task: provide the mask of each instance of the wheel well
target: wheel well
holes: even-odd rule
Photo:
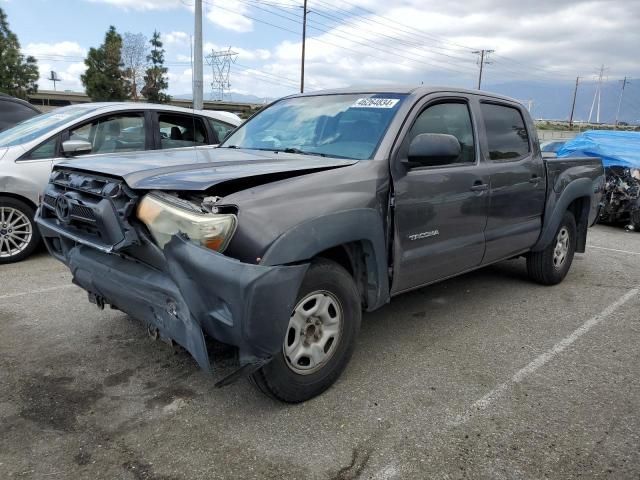
[[[577,236],[576,251],[581,253],[585,252],[586,246],[586,239],[589,220],[590,205],[591,199],[586,196],[574,199],[568,207],[568,209],[574,216],[576,222]]]
[[[360,293],[362,305],[365,309],[368,303],[367,296],[368,273],[365,258],[365,247],[362,242],[352,242],[336,246],[323,251],[317,254],[314,258],[322,258],[334,261],[346,269],[353,278]]]
[[[24,202],[35,210],[37,209],[37,205],[29,199],[25,197],[16,194],[8,193],[2,192],[4,193],[0,193],[0,199],[5,198],[10,198],[18,200]]]

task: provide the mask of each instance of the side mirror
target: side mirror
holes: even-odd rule
[[[62,143],[62,150],[65,155],[73,156],[74,155],[91,153],[92,149],[92,145],[90,142],[82,140],[67,140]]]
[[[460,156],[461,150],[461,146],[455,135],[427,133],[417,135],[410,143],[408,155],[408,167],[445,165],[454,161]]]

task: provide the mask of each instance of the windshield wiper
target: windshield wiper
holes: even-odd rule
[[[304,151],[298,148],[292,147],[288,147],[286,148],[281,150],[282,152],[287,153],[295,154],[310,155],[316,155],[323,156],[323,154],[311,152]]]

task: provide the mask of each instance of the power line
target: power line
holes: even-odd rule
[[[320,22],[310,20],[309,28],[353,43],[376,51],[385,53],[417,63],[432,67],[449,70],[455,73],[459,73],[468,75],[471,73],[460,69],[450,67],[451,63],[444,64],[439,60],[427,61],[401,54],[396,51],[388,50],[385,43],[370,40],[370,38],[355,34],[349,34],[352,36],[345,36],[333,31],[320,28],[311,24],[327,25]],[[362,55],[362,52],[345,46],[336,44],[316,37],[312,37],[313,40]],[[275,12],[253,5],[256,8],[294,23],[299,24],[300,20],[296,18],[293,19],[288,16],[282,16]],[[368,56],[382,60],[387,60],[374,55],[368,54]],[[238,0],[244,3],[248,3],[256,0]],[[360,38],[367,42],[367,43],[353,39],[353,37]],[[410,52],[409,54],[417,55]],[[225,8],[218,6],[218,8]]]

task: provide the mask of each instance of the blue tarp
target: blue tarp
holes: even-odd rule
[[[565,143],[563,147],[557,151],[557,157],[582,156],[602,157],[604,167],[615,166],[623,166],[635,168],[640,168],[640,132],[607,131],[603,130],[592,130],[584,132],[573,139]]]

